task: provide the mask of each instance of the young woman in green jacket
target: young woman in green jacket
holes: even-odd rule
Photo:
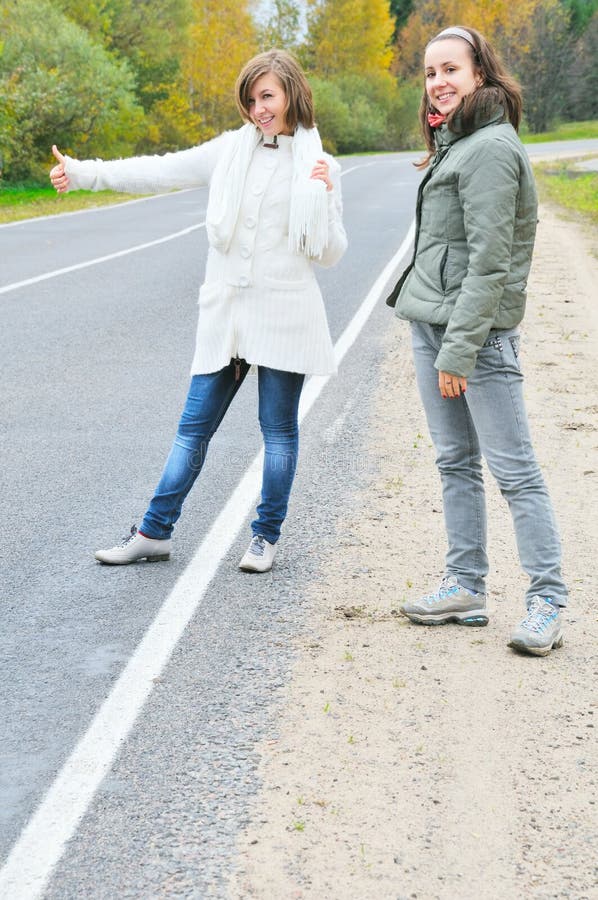
[[[528,158],[517,134],[522,106],[520,90],[482,34],[457,25],[438,33],[425,50],[425,87],[420,113],[428,154],[421,167],[428,168],[418,193],[414,255],[388,300],[400,318],[410,320],[417,381],[436,452],[441,479],[448,546],[444,576],[437,591],[402,606],[402,612],[416,623],[487,625],[486,578],[488,572],[485,499],[481,463],[483,455],[511,510],[521,564],[530,580],[526,597],[527,615],[513,630],[509,645],[517,650],[543,656],[562,644],[561,608],[566,605],[567,591],[561,575],[559,537],[548,493],[532,447],[524,404],[518,327],[523,317],[537,218],[537,198]]]

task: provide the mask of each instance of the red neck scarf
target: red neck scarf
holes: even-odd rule
[[[438,113],[428,113],[428,121],[431,127],[434,128],[438,127],[443,124],[446,120],[446,116],[442,114]]]

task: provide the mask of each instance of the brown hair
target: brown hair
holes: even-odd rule
[[[258,55],[249,60],[241,71],[237,79],[235,89],[235,98],[240,114],[245,121],[251,121],[249,103],[251,90],[256,80],[269,73],[275,74],[282,85],[286,98],[285,120],[288,129],[293,132],[298,124],[311,129],[315,124],[312,92],[299,63],[291,54],[283,50],[273,49]]]
[[[522,114],[522,95],[520,86],[507,71],[499,55],[484,37],[476,30],[462,26],[451,26],[467,32],[471,38],[471,43],[465,38],[446,29],[434,37],[427,46],[437,41],[455,38],[464,41],[470,52],[475,72],[481,76],[483,83],[464,98],[458,108],[448,115],[447,122],[449,129],[456,115],[460,117],[459,130],[464,136],[473,132],[480,117],[487,118],[500,104],[503,108],[505,117],[518,131]],[[419,118],[428,154],[416,167],[421,168],[426,167],[435,151],[434,130],[428,121],[428,113],[435,110],[430,103],[424,83],[424,89],[419,111]]]

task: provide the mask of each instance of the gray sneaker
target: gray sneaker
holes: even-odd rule
[[[443,579],[437,592],[422,597],[416,601],[405,603],[399,610],[412,621],[419,624],[438,625],[453,622],[463,625],[476,626],[484,626],[488,624],[488,616],[486,610],[486,595],[481,593],[472,594],[460,586],[455,575],[449,575]]]
[[[562,626],[562,621],[559,607],[552,604],[548,599],[536,595],[531,600],[526,617],[514,628],[508,646],[518,651],[541,656],[545,656],[554,648],[559,648],[563,645]]]
[[[239,563],[239,568],[246,572],[256,572],[261,573],[271,570],[277,549],[276,544],[271,544],[261,535],[254,535],[246,552]]]
[[[144,559],[150,562],[164,561],[170,559],[171,539],[152,539],[140,534],[134,524],[129,535],[118,545],[109,549],[96,551],[95,558],[102,563],[109,565],[126,565]]]

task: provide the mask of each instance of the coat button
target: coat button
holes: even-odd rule
[[[240,249],[240,254],[242,258],[246,259],[250,257],[251,255],[251,249],[247,246],[242,246]]]
[[[256,224],[257,224],[256,219],[252,216],[247,216],[244,221],[244,223],[246,227],[251,229],[255,228]]]
[[[250,280],[248,276],[246,275],[241,275],[239,279],[239,284],[241,287],[245,287],[249,286]]]
[[[257,196],[258,195],[262,194],[264,189],[263,185],[259,184],[255,184],[252,189],[252,193]]]

